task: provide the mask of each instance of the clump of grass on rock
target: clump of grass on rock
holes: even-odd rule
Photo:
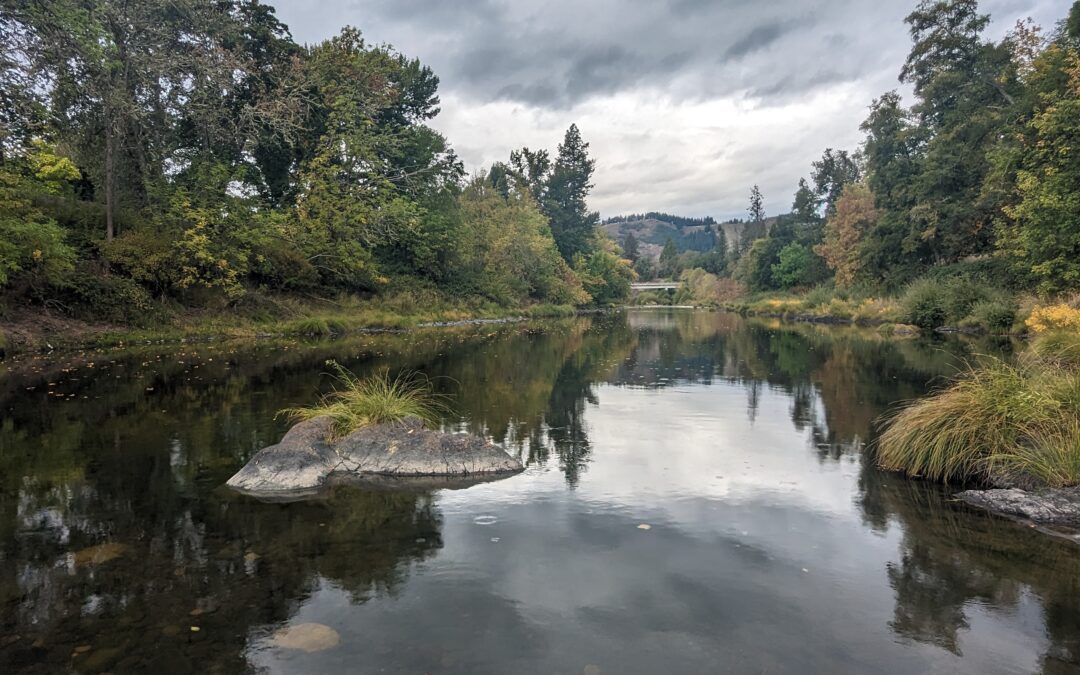
[[[1026,487],[1061,487],[1080,484],[1080,369],[1062,367],[1071,352],[1065,345],[1072,344],[1080,350],[1080,336],[1041,338],[1013,364],[996,358],[987,358],[958,377],[951,385],[933,395],[910,404],[894,415],[878,442],[878,463],[884,468],[938,481],[1020,485]]]
[[[403,373],[393,377],[384,372],[365,378],[360,378],[333,360],[326,362],[333,370],[336,383],[332,391],[313,406],[287,409],[280,411],[294,422],[298,422],[324,416],[332,418],[334,435],[340,437],[367,426],[399,422],[408,418],[418,418],[430,425],[436,425],[447,408],[444,397],[434,392],[429,381],[415,373]]]

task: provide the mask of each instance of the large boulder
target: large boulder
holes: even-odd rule
[[[294,497],[317,492],[331,481],[351,481],[383,487],[410,487],[413,478],[426,485],[439,483],[433,477],[454,479],[455,486],[515,473],[523,469],[521,463],[498,447],[477,436],[439,432],[424,428],[422,421],[412,418],[393,424],[376,425],[360,429],[340,439],[332,439],[332,420],[328,417],[320,417],[295,424],[278,443],[261,450],[227,482],[228,486],[240,492],[262,497]]]

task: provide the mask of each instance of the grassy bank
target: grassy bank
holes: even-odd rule
[[[0,317],[0,356],[31,352],[119,346],[139,343],[281,336],[332,336],[374,330],[404,330],[428,325],[480,320],[502,320],[518,318],[561,317],[573,315],[577,310],[572,306],[543,304],[509,307],[477,299],[454,299],[435,293],[401,292],[368,299],[349,295],[329,299],[265,296],[245,300],[244,304],[231,307],[178,308],[164,307],[148,316],[140,325],[92,322],[71,318],[59,312],[42,312],[39,307],[26,311],[10,310]]]
[[[1033,487],[1060,487],[1080,485],[1080,332],[1057,329],[1041,332],[1014,363],[987,357],[937,393],[900,409],[890,420],[878,443],[878,462],[883,468],[937,481]]]

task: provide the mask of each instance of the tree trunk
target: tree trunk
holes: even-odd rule
[[[115,234],[114,215],[114,133],[110,123],[106,123],[105,172],[105,193],[106,215],[106,240],[112,240]]]

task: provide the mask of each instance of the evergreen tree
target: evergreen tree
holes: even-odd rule
[[[589,143],[584,142],[576,124],[572,124],[566,132],[563,143],[559,145],[557,157],[546,184],[546,193],[541,201],[550,220],[551,229],[560,252],[566,261],[572,261],[575,255],[589,250],[595,229],[599,222],[599,213],[588,211],[586,198],[593,186],[591,179],[595,169],[595,161],[588,156]]]
[[[659,258],[659,263],[660,273],[671,278],[676,274],[679,254],[677,247],[673,239],[669,237],[665,243]]]
[[[632,262],[636,262],[640,256],[639,245],[637,240],[632,232],[630,232],[625,237],[623,245],[623,253],[624,257]]]
[[[801,222],[806,223],[812,223],[819,220],[818,210],[820,205],[820,201],[816,193],[810,187],[805,178],[800,178],[797,191],[795,195],[792,207],[792,211]]]
[[[814,183],[814,191],[824,204],[826,217],[831,216],[835,211],[835,206],[845,186],[850,183],[857,182],[861,176],[861,172],[858,161],[843,150],[837,151],[827,148],[820,160],[814,162],[812,176]]]
[[[748,211],[750,218],[750,222],[757,224],[762,223],[765,219],[765,214],[763,206],[763,197],[759,187],[756,183],[752,188],[750,195],[750,203]]]

